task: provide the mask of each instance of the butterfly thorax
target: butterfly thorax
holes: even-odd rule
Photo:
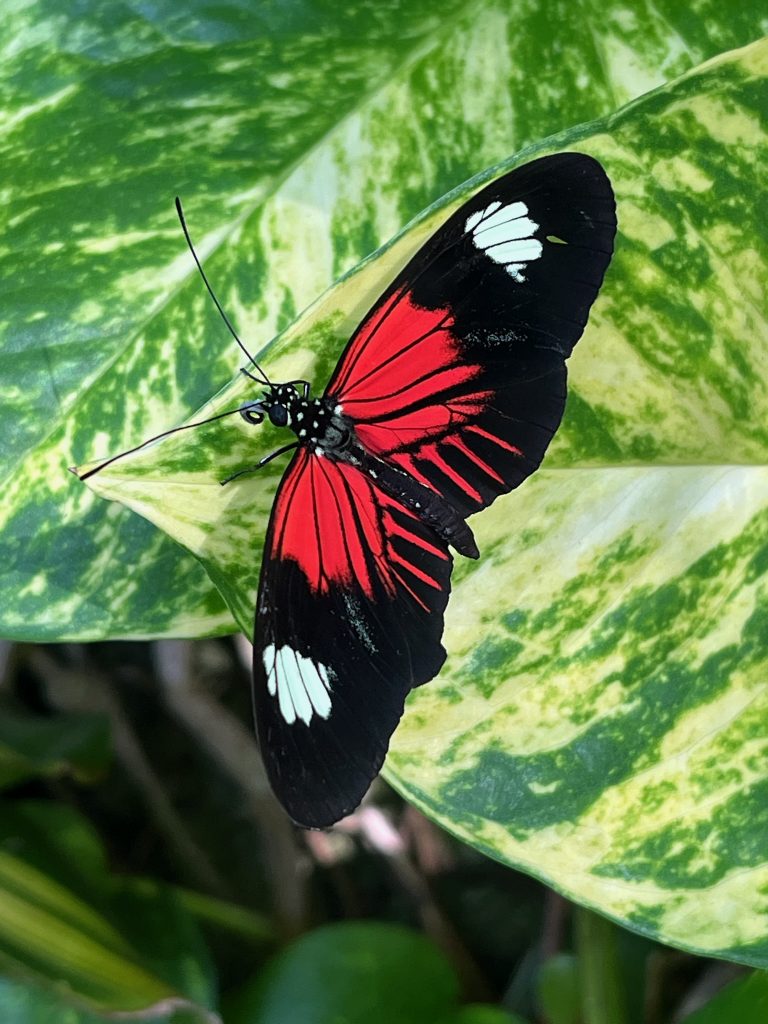
[[[325,398],[305,399],[300,398],[294,407],[289,425],[296,435],[300,444],[329,453],[344,451],[353,439],[354,431],[351,425],[345,421],[336,407]]]
[[[350,423],[342,417],[340,407],[331,399],[326,397],[310,398],[307,393],[301,395],[291,383],[274,385],[259,405],[269,418],[272,424],[279,427],[287,427],[295,433],[300,445],[328,454],[339,453],[345,450],[353,440],[354,431]]]

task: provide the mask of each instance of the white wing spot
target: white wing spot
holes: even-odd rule
[[[508,273],[519,283],[525,280],[524,271],[528,263],[540,257],[543,250],[542,243],[533,236],[540,226],[529,217],[527,205],[520,200],[504,207],[497,200],[482,211],[477,211],[468,217],[465,226],[467,232],[471,232],[474,245],[483,251],[495,262],[504,266]]]
[[[274,645],[269,645],[264,649],[263,656],[263,661],[267,677],[269,694],[276,696],[275,664],[275,649]]]
[[[330,692],[331,688],[328,667],[300,654],[287,644],[277,649],[271,644],[264,649],[262,657],[267,679],[267,686],[270,696],[277,697],[280,713],[287,724],[294,724],[299,718],[308,726],[314,714],[326,720],[329,716],[332,708]]]

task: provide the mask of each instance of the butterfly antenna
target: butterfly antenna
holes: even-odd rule
[[[203,420],[183,425],[173,428],[153,437],[130,449],[111,457],[83,474],[79,474],[76,467],[69,467],[71,472],[83,481],[120,459],[138,451],[158,440],[181,431],[208,424],[236,413],[242,414],[244,406],[240,406],[236,409],[223,412]]]
[[[242,351],[260,375],[262,382],[269,385],[270,381],[266,375],[239,337],[217,297],[204,271],[191,240],[184,215],[180,198],[176,196],[175,203],[177,212],[186,241],[205,285],[227,328]]]

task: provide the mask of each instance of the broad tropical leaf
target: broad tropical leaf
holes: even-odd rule
[[[573,357],[572,398],[563,435],[547,469],[513,501],[478,519],[478,540],[486,559],[466,573],[449,608],[449,661],[439,683],[416,694],[389,761],[391,781],[431,816],[489,854],[516,864],[636,929],[673,943],[762,966],[768,964],[768,905],[760,894],[766,890],[768,703],[768,308],[768,221],[762,177],[768,150],[768,44],[764,42],[719,61],[611,119],[610,143],[598,136],[588,142],[618,175],[620,243],[610,285],[596,312],[595,328]],[[635,184],[626,191],[621,178],[635,171]],[[490,606],[486,595],[507,595]]]
[[[706,1005],[683,1020],[682,1024],[732,1024],[738,1020],[738,1024],[762,1024],[768,1015],[768,976],[762,972],[753,972],[749,976],[736,980],[722,990]]]
[[[378,922],[345,922],[319,928],[303,936],[273,959],[272,963],[234,998],[226,1009],[227,1024],[280,1024],[288,1020],[311,1021],[315,1024],[389,1024],[392,1020],[408,1024],[445,1021],[449,1024],[457,1008],[458,980],[441,952],[426,937],[402,927]]]
[[[0,514],[0,627],[5,636],[40,639],[199,634],[232,629],[232,618],[198,563],[141,520],[95,500],[64,472],[69,464],[125,448],[176,423],[231,377],[239,358],[199,285],[174,218],[173,195],[181,193],[196,237],[227,307],[254,348],[259,347],[330,283],[448,189],[531,141],[587,119],[608,114],[622,103],[722,50],[745,44],[762,31],[755,4],[639,0],[556,0],[545,8],[507,0],[365,1],[333,9],[319,0],[281,6],[246,0],[186,4],[183,19],[171,2],[117,8],[87,0],[71,15],[39,0],[0,11],[2,114],[0,118],[0,161],[12,171],[2,182],[0,354],[4,472]],[[330,359],[338,340],[335,332],[314,332],[310,347]]]
[[[768,963],[768,910],[758,897],[768,879],[766,805],[768,570],[768,313],[764,285],[768,263],[768,230],[762,180],[768,148],[768,40],[717,59],[600,123],[559,136],[530,152],[577,148],[598,157],[609,170],[617,195],[620,231],[614,263],[571,364],[571,395],[565,421],[542,470],[514,495],[472,520],[483,558],[459,567],[447,617],[448,664],[438,680],[413,695],[389,760],[389,779],[430,815],[481,850],[540,875],[577,899],[662,940],[757,964]],[[275,435],[233,419],[194,433],[178,434],[89,478],[94,489],[135,509],[174,536],[204,563],[244,629],[250,628],[260,540],[278,469],[220,488],[218,480],[275,447]],[[330,357],[377,293],[446,213],[443,204],[327,295],[280,338],[266,358],[273,377],[326,379]],[[250,382],[237,380],[210,404],[209,411],[233,408],[249,394]],[[468,188],[447,198],[448,209],[458,205]]]

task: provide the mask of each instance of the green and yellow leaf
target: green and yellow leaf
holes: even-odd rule
[[[232,629],[232,617],[198,562],[135,516],[97,501],[65,472],[68,465],[123,450],[179,422],[233,376],[239,357],[203,291],[174,218],[173,195],[184,198],[190,224],[225,305],[254,349],[259,349],[338,276],[387,239],[421,209],[473,174],[550,133],[601,115],[723,50],[748,43],[765,29],[754,2],[695,0],[682,8],[675,0],[514,0],[370,0],[334,8],[319,0],[283,5],[241,0],[185,4],[111,5],[85,0],[74,13],[36,0],[0,9],[1,162],[9,171],[1,182],[0,422],[4,459],[0,519],[0,629],[5,636],[37,640],[203,634]]]
[[[768,269],[768,232],[762,176],[768,151],[768,40],[714,60],[603,121],[565,134],[523,153],[522,160],[546,150],[579,149],[602,160],[615,184],[620,230],[615,258],[590,325],[571,362],[571,395],[565,421],[540,474],[472,522],[484,557],[458,567],[445,630],[450,659],[438,680],[414,694],[388,760],[388,778],[414,802],[447,828],[489,854],[537,874],[576,899],[664,941],[760,965],[768,962],[766,763],[768,707],[768,314],[764,284]],[[221,487],[218,480],[275,447],[276,433],[251,428],[236,417],[166,439],[90,477],[92,488],[129,506],[171,534],[204,564],[244,630],[250,627],[260,544],[279,469]],[[376,293],[477,180],[431,210],[383,252],[342,281],[280,337],[266,356],[272,377],[324,379],[342,343]],[[235,408],[250,390],[247,380],[236,380],[198,414]]]
[[[238,356],[207,302],[173,221],[171,197],[179,191],[224,304],[256,349],[337,277],[455,183],[551,132],[590,118],[605,119],[526,150],[520,160],[550,149],[578,148],[602,158],[616,184],[621,232],[614,266],[573,363],[567,419],[542,473],[476,521],[484,560],[458,570],[446,636],[450,660],[439,680],[415,694],[389,760],[389,778],[437,820],[491,855],[539,875],[577,899],[665,941],[762,965],[768,960],[765,788],[768,547],[766,265],[766,42],[720,58],[608,118],[616,107],[727,48],[744,44],[766,29],[754,4],[608,2],[540,3],[387,3],[341,10],[272,8],[224,0],[214,10],[193,4],[184,22],[170,4],[119,12],[92,2],[71,22],[39,2],[4,8],[0,153],[13,172],[2,184],[2,404],[6,465],[0,509],[0,612],[3,635],[41,639],[205,633],[250,627],[261,540],[279,470],[221,489],[218,480],[272,448],[274,437],[232,419],[166,441],[92,478],[93,485],[162,527],[181,547],[119,506],[99,501],[65,472],[67,464],[114,453],[180,421],[232,376]],[[441,204],[319,302],[269,349],[268,369],[275,377],[309,373],[321,385],[345,338],[372,298],[449,209]],[[5,861],[9,909],[34,925],[60,909],[86,942],[72,947],[98,964],[95,942],[116,953],[114,981],[152,987],[119,939],[33,876],[17,877]],[[228,385],[201,412],[231,408],[248,393],[241,381]]]

